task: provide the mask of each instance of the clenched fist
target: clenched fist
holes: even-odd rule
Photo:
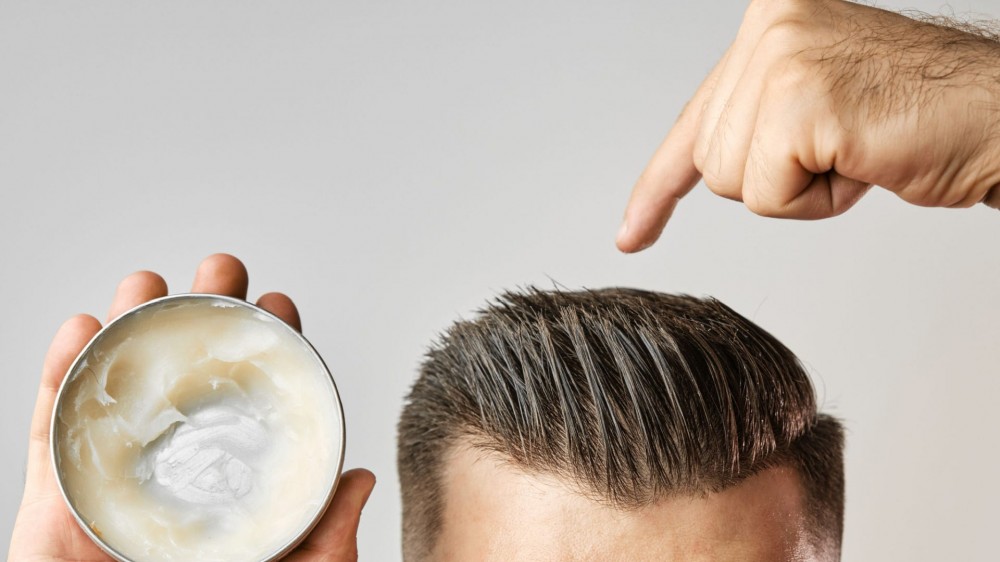
[[[883,186],[910,203],[923,206],[966,207],[981,202],[1000,208],[1000,45],[995,34],[963,24],[947,25],[941,20],[918,21],[899,14],[838,0],[753,0],[733,44],[699,88],[637,182],[618,236],[618,248],[628,252],[641,250],[656,240],[677,203],[701,179],[717,195],[744,202],[752,211],[766,216],[813,219],[835,216],[849,209],[873,185]]]

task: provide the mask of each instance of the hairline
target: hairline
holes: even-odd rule
[[[425,527],[419,535],[419,545],[407,544],[414,537],[404,537],[403,551],[405,560],[408,554],[415,556],[414,561],[423,561],[434,551],[444,528],[444,516],[449,487],[446,477],[450,464],[457,453],[463,449],[496,460],[520,474],[530,477],[549,477],[571,492],[597,504],[624,512],[639,510],[673,498],[691,498],[706,497],[736,488],[753,477],[773,469],[786,468],[792,470],[796,477],[796,486],[801,494],[799,500],[811,547],[817,551],[835,553],[834,559],[839,559],[842,529],[828,529],[816,504],[823,501],[815,495],[810,479],[801,466],[802,460],[795,450],[816,437],[816,427],[825,422],[841,433],[844,428],[839,420],[826,414],[818,414],[816,423],[785,447],[775,451],[764,461],[753,466],[744,473],[718,487],[668,491],[645,502],[627,503],[614,502],[580,479],[542,463],[534,467],[518,461],[504,450],[503,442],[472,426],[457,427],[437,448],[438,463],[430,480],[434,486],[428,495],[434,499],[435,504]]]
[[[706,494],[723,491],[768,468],[782,465],[794,467],[805,489],[811,536],[839,546],[843,511],[842,428],[836,420],[818,412],[814,388],[794,354],[762,328],[717,300],[618,288],[563,292],[542,292],[530,288],[524,293],[502,295],[473,319],[456,322],[430,350],[400,420],[399,464],[404,503],[404,554],[416,555],[426,553],[440,531],[442,520],[441,492],[447,484],[444,457],[460,440],[472,438],[480,449],[495,451],[523,470],[553,475],[609,505],[641,506],[669,496]],[[774,394],[758,394],[752,387],[745,396],[754,404],[732,402],[742,396],[731,381],[706,385],[722,384],[719,407],[732,416],[734,408],[767,406],[759,423],[772,423],[772,434],[742,436],[764,439],[759,446],[733,441],[737,429],[726,427],[720,435],[732,450],[735,464],[727,466],[725,457],[715,457],[721,464],[669,480],[654,480],[652,489],[615,497],[619,490],[603,488],[586,466],[574,464],[583,450],[535,450],[509,433],[511,418],[496,418],[500,426],[482,425],[483,406],[491,413],[493,399],[505,403],[516,396],[535,400],[530,386],[541,380],[540,390],[569,398],[562,408],[574,408],[581,396],[595,397],[605,379],[593,374],[592,355],[617,373],[619,355],[601,356],[601,350],[609,351],[606,326],[612,328],[612,337],[632,337],[622,345],[639,345],[624,351],[648,352],[646,368],[690,376],[704,368],[720,376],[718,369],[750,369],[758,388],[771,384],[791,402],[775,402]],[[507,369],[519,370],[526,359],[530,368],[583,370],[576,384],[598,384],[583,395],[563,388],[565,373],[550,379],[525,376],[526,389],[510,388],[522,379],[508,378]],[[514,416],[540,415],[532,401],[520,411],[514,402]],[[596,439],[612,444],[625,437],[616,430]],[[643,460],[616,466],[616,471],[642,470]],[[647,362],[668,360],[662,350],[669,349],[681,366]],[[737,358],[736,363],[720,364],[713,350],[719,350],[721,360]],[[651,410],[652,418],[636,418],[641,426],[661,415]],[[639,364],[619,364],[626,371],[644,368]],[[682,405],[670,402],[670,410],[684,412]],[[545,380],[553,380],[557,388],[543,388]],[[575,360],[565,350],[582,352]],[[557,342],[570,348],[543,347]],[[748,363],[737,354],[751,352]],[[461,407],[449,413],[451,402]],[[523,423],[539,421],[530,416]]]

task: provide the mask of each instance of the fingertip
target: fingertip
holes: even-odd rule
[[[50,350],[69,343],[77,343],[84,339],[83,344],[90,339],[97,332],[101,329],[102,325],[98,319],[91,315],[82,313],[73,316],[63,322],[57,331],[50,347]]]
[[[244,299],[246,298],[249,282],[249,276],[246,268],[242,261],[232,255],[223,253],[216,253],[205,258],[200,264],[197,270],[191,292],[218,294]]]
[[[691,128],[686,123],[675,126],[659,148],[634,186],[625,213],[625,222],[618,235],[616,242],[621,252],[632,253],[641,251],[656,242],[671,216],[679,200],[688,194],[702,177],[692,160],[693,141]]]
[[[198,274],[215,275],[225,274],[237,279],[242,278],[248,278],[247,269],[241,260],[235,256],[227,253],[215,253],[203,259],[199,265]]]
[[[622,252],[628,254],[638,253],[648,248],[659,239],[659,231],[650,236],[632,236],[628,234],[620,236],[616,241],[617,248]]]
[[[57,331],[51,343],[43,363],[42,386],[50,388],[58,388],[71,362],[102,327],[100,321],[93,316],[86,314],[78,314],[64,321]]]
[[[626,232],[619,235],[616,241],[616,245],[619,250],[624,253],[629,254],[641,252],[649,247],[659,239],[660,232],[656,232],[651,235],[632,235]],[[628,227],[623,227],[623,230],[627,230]]]
[[[656,242],[660,237],[678,202],[678,198],[674,197],[656,201],[649,200],[643,193],[637,193],[630,203],[616,239],[616,244],[619,250],[625,253],[635,253],[646,249]]]
[[[344,521],[355,519],[349,515],[354,513],[359,516],[371,495],[376,484],[376,477],[371,471],[361,468],[356,468],[342,473],[332,507],[336,517]]]
[[[96,317],[83,313],[74,315],[65,321],[57,331],[56,338],[68,334],[87,333],[100,330],[102,325]]]
[[[209,264],[218,264],[222,265],[229,264],[237,264],[241,267],[243,265],[241,260],[235,256],[231,254],[223,252],[217,252],[208,256],[202,260],[202,265]]]
[[[631,241],[628,236],[629,228],[628,220],[623,220],[623,221],[616,236],[616,245],[619,250],[625,253],[631,253],[632,249]]]
[[[282,293],[276,292],[271,292],[263,295],[259,298],[256,304],[276,316],[299,332],[302,332],[301,318],[296,306],[290,297]]]
[[[168,288],[165,280],[155,272],[149,271],[137,271],[124,278],[117,287],[108,316],[109,321],[142,303],[168,295]]]
[[[163,277],[154,272],[146,270],[139,270],[124,278],[119,285],[119,289],[126,287],[140,287],[151,292],[167,292],[167,285]]]
[[[373,490],[377,482],[377,479],[374,473],[364,468],[357,468],[347,471],[342,474],[342,478],[348,478],[356,488],[361,491],[365,491],[364,496],[364,501],[366,502]]]

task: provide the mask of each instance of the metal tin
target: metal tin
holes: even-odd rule
[[[336,417],[339,422],[339,445],[335,454],[336,467],[332,484],[325,498],[307,526],[295,536],[291,537],[280,547],[258,562],[273,562],[286,555],[305,539],[321,519],[334,495],[342,474],[346,435],[342,403],[333,377],[319,353],[303,335],[273,314],[261,308],[242,300],[226,296],[206,294],[176,294],[148,301],[120,315],[101,329],[87,344],[71,365],[57,393],[50,428],[50,454],[59,489],[71,512],[83,531],[102,549],[113,558],[121,562],[138,562],[130,559],[110,545],[85,521],[65,488],[60,467],[58,446],[60,434],[58,420],[67,386],[79,373],[79,369],[94,347],[100,343],[104,335],[121,321],[143,311],[188,302],[212,302],[244,308],[271,319],[280,330],[287,330],[316,360],[331,385],[336,409]]]

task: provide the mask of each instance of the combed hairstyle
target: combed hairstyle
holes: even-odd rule
[[[398,465],[403,501],[403,547],[406,560],[422,560],[433,549],[442,521],[442,474],[447,453],[460,439],[503,455],[521,469],[558,476],[597,501],[623,509],[639,508],[669,496],[719,492],[766,468],[782,465],[795,467],[803,484],[806,514],[818,550],[839,552],[843,517],[843,434],[838,420],[818,413],[814,390],[807,374],[791,351],[764,330],[716,300],[615,288],[570,292],[530,290],[505,294],[468,321],[458,321],[431,347],[409,395],[398,426]]]

